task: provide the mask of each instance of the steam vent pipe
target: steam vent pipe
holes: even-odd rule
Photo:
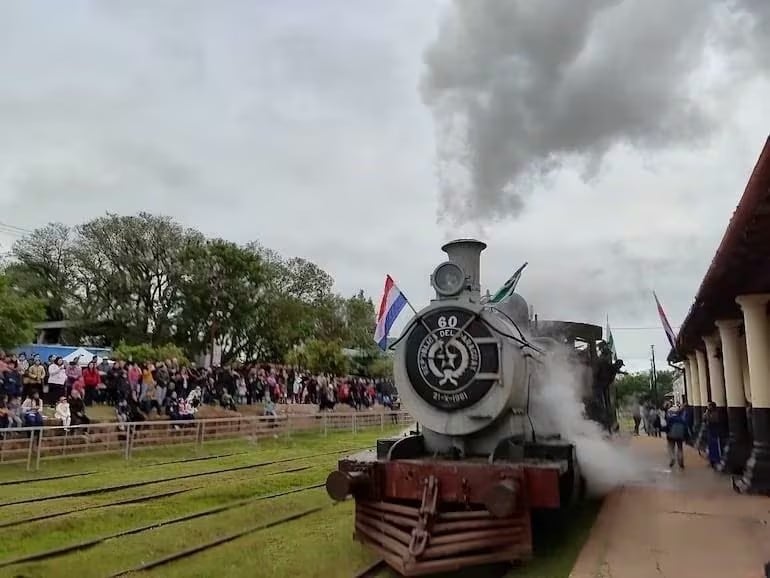
[[[447,253],[449,261],[456,264],[461,267],[465,274],[469,285],[473,300],[477,302],[480,300],[480,257],[481,253],[487,246],[485,243],[474,239],[459,239],[446,243],[441,249]]]

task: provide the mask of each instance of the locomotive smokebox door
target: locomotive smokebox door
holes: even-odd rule
[[[480,401],[498,381],[500,368],[500,357],[498,341],[476,313],[465,309],[453,308],[443,308],[429,312],[411,332],[406,342],[406,369],[409,381],[417,394],[430,405],[443,410],[452,411],[468,407]]]

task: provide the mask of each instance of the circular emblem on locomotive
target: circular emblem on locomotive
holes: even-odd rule
[[[474,404],[486,394],[499,377],[499,357],[498,342],[478,316],[471,311],[459,308],[443,308],[427,313],[414,328],[407,339],[406,365],[410,382],[415,391],[430,404],[445,409],[459,409]]]
[[[427,385],[436,391],[443,394],[456,394],[466,388],[477,375],[480,365],[480,350],[473,338],[462,327],[457,327],[458,320],[456,315],[438,317],[438,328],[434,330],[423,338],[418,351],[418,364],[421,375]]]

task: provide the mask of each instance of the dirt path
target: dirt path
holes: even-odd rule
[[[694,451],[688,448],[685,457],[686,470],[668,470],[664,440],[639,436],[630,442],[628,450],[637,454],[641,460],[659,464],[657,468],[653,467],[648,481],[619,488],[607,498],[594,527],[571,573],[569,578],[765,578],[764,566],[770,559],[770,498],[739,495],[732,491],[729,477],[712,471]]]

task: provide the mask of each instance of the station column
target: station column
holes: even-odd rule
[[[719,334],[715,333],[703,338],[706,348],[706,354],[708,366],[709,383],[711,395],[711,401],[715,403],[719,429],[719,435],[722,442],[727,439],[728,432],[727,427],[727,407],[723,365],[719,355]]]
[[[689,354],[687,357],[687,367],[689,367],[689,373],[691,380],[690,392],[692,397],[690,403],[693,407],[693,431],[698,432],[701,424],[703,412],[703,404],[701,398],[699,382],[699,376],[695,354]]]
[[[748,493],[770,494],[770,325],[767,314],[767,305],[770,300],[770,294],[753,294],[740,296],[736,300],[743,311],[747,350],[747,358],[751,383],[753,447],[742,478],[735,486],[741,491]]]
[[[709,394],[708,371],[706,355],[704,351],[700,350],[696,350],[695,354],[699,378],[699,386],[702,405],[705,409],[708,405],[709,399]]]
[[[720,467],[722,471],[737,474],[742,473],[750,453],[749,439],[741,358],[739,328],[742,322],[737,319],[716,321],[721,336],[724,371],[724,378],[726,389],[727,415],[729,430],[729,438]]]

